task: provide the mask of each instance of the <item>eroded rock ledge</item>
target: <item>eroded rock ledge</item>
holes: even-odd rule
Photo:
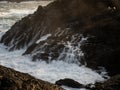
[[[65,90],[63,89],[62,88],[57,86],[57,85],[52,84],[48,82],[43,81],[35,78],[31,76],[26,73],[21,73],[12,69],[8,68],[5,67],[0,65],[0,90]]]

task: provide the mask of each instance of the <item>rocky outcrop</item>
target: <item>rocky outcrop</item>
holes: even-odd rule
[[[12,69],[8,68],[5,67],[0,65],[0,90],[65,90],[61,88],[56,85],[52,84],[48,82],[43,81],[35,78],[31,76],[26,73],[21,73]]]
[[[74,59],[68,58],[73,62],[79,61],[76,63],[83,61],[87,62],[87,66],[91,67],[95,69],[99,66],[104,66],[109,71],[111,75],[114,75],[120,73],[120,70],[117,68],[120,68],[120,54],[119,56],[120,48],[120,26],[120,10],[119,5],[120,7],[120,1],[118,0],[108,0],[110,1],[104,0],[71,0],[55,0],[54,2],[44,7],[39,6],[38,10],[33,14],[29,15],[13,25],[10,30],[6,32],[3,36],[1,40],[1,42],[10,47],[9,51],[10,50],[19,49],[24,47],[28,47],[24,55],[26,54],[30,54],[33,58],[33,60],[41,60],[39,59],[45,60],[48,62],[52,60],[65,60],[69,57],[67,53],[71,53],[74,54]],[[83,52],[84,56],[80,53]],[[43,37],[47,37],[44,40]]]

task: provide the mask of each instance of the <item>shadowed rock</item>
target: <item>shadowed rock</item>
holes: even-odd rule
[[[85,86],[74,80],[73,79],[65,78],[66,79],[61,79],[55,82],[55,84],[59,85],[60,87],[62,85],[74,88],[85,88]]]
[[[35,78],[25,73],[21,73],[12,69],[8,68],[5,67],[0,65],[0,90],[65,90],[61,88],[56,85],[52,84],[48,82],[43,81]]]

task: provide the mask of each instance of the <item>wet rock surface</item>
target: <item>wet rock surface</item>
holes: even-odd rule
[[[26,73],[21,73],[12,69],[8,68],[5,67],[0,65],[0,90],[65,90],[61,88],[56,85],[52,84],[48,82],[43,81],[35,78],[31,76]]]
[[[85,86],[74,80],[69,78],[64,78],[66,79],[61,79],[55,82],[55,84],[59,85],[60,87],[62,85],[74,88],[85,88]]]

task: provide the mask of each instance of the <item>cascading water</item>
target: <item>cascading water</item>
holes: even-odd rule
[[[84,55],[81,50],[80,47],[83,42],[87,40],[88,39],[81,36],[83,35],[74,35],[71,40],[65,43],[64,44],[65,47],[64,48],[57,59],[58,60],[51,61],[50,65],[43,61],[40,61],[32,62],[30,57],[28,56],[22,56],[22,55],[25,50],[16,50],[12,52],[8,52],[8,51],[4,45],[0,44],[0,65],[3,65],[7,67],[13,68],[16,70],[23,72],[28,73],[34,76],[43,80],[48,81],[53,83],[58,80],[60,79],[67,78],[71,78],[83,84],[95,83],[97,81],[101,81],[106,80],[102,77],[107,74],[106,73],[107,72],[101,71],[105,73],[103,74],[101,75],[90,69],[81,64],[80,61],[83,55]],[[47,5],[45,4],[49,2],[32,2],[14,3],[10,3],[4,2],[0,3],[0,36],[1,36],[17,21],[28,14],[33,13],[36,9],[38,5],[42,4],[43,5]],[[49,39],[47,38],[51,36],[51,34],[48,34],[44,36],[35,43],[39,43],[44,40]],[[81,89],[76,89],[64,87],[65,88],[68,90],[83,90]],[[59,36],[60,36],[59,32],[55,34],[59,34]],[[33,53],[34,55],[34,50]],[[64,31],[63,33],[65,33]],[[77,65],[78,63],[79,65]],[[79,66],[80,64],[81,66]],[[44,45],[43,46],[44,48]],[[42,53],[42,50],[41,51]]]
[[[71,41],[67,41],[67,42],[64,49],[58,58],[58,60],[62,60],[68,63],[75,63],[79,65],[82,64],[80,62],[83,55],[84,55],[81,50],[80,47],[82,43],[86,40],[88,39],[81,36],[83,35],[74,35],[73,37],[72,35],[72,40]]]

